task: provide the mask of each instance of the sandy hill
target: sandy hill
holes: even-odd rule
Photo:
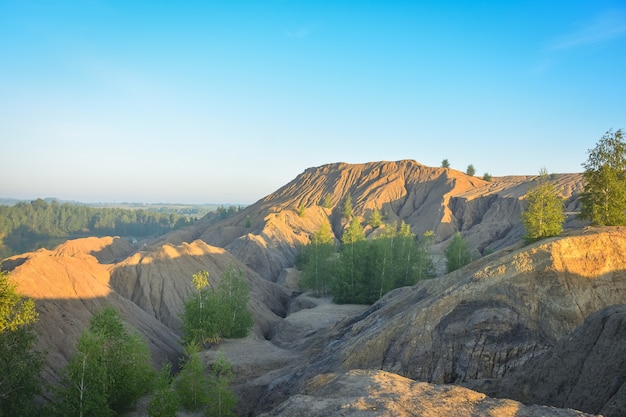
[[[346,224],[341,215],[341,209],[347,197],[351,197],[355,214],[365,219],[376,207],[387,216],[388,222],[406,221],[417,236],[434,230],[436,238],[435,253],[441,253],[454,233],[460,231],[478,256],[517,243],[524,233],[520,220],[524,196],[537,176],[495,177],[489,182],[452,169],[427,167],[412,160],[393,162],[376,162],[364,164],[336,163],[308,169],[280,189],[247,208],[236,216],[216,224],[201,222],[184,238],[198,237],[212,245],[224,247],[266,279],[276,281],[285,268],[292,266],[297,245],[308,243],[310,234],[318,230],[322,222],[329,221],[336,237],[340,239]],[[580,227],[579,223],[572,214],[578,208],[578,197],[583,185],[582,174],[555,174],[552,180],[566,202],[566,211],[570,214],[565,227]],[[300,207],[306,208],[303,217],[297,213]]]
[[[179,339],[180,316],[184,302],[192,292],[191,276],[200,270],[209,270],[209,282],[215,286],[229,265],[244,270],[248,278],[251,295],[249,306],[255,318],[254,333],[261,337],[271,331],[272,325],[284,315],[289,293],[282,288],[261,278],[223,249],[212,247],[201,241],[176,245],[166,244],[136,250],[123,239],[106,237],[71,240],[52,250],[41,250],[12,257],[3,262],[3,269],[8,269],[20,292],[35,299],[40,318],[35,329],[39,335],[39,350],[47,352],[46,377],[53,381],[75,351],[78,339],[94,313],[106,306],[112,306],[119,310],[126,323],[136,329],[149,343],[155,365],[159,366],[166,358],[176,364],[181,354]]]

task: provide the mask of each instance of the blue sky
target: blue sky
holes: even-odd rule
[[[445,157],[459,171],[473,163],[478,174],[506,175],[535,174],[544,166],[550,172],[580,172],[588,151],[608,129],[626,128],[626,1],[288,1],[59,1],[0,0],[0,140],[3,168],[0,178],[0,196],[31,199],[48,196],[90,202],[184,202],[251,203],[278,189],[307,168],[328,163],[411,159],[437,167]]]

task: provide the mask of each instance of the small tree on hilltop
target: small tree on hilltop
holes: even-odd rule
[[[448,160],[449,159],[444,159],[441,164],[441,167],[444,168],[450,168],[450,164]]]
[[[474,176],[476,172],[475,167],[474,168],[473,164],[469,164],[466,170],[466,174],[470,176]]]
[[[526,230],[525,240],[529,242],[543,238],[554,236],[558,236],[562,231],[565,218],[563,199],[560,197],[553,184],[549,182],[547,170],[543,168],[535,185],[531,188],[527,194],[526,199],[528,203],[527,207],[522,213],[522,222]]]
[[[626,142],[624,142],[623,133],[621,129],[615,132],[609,131],[602,137],[594,149],[588,151],[588,161],[582,165],[585,169],[583,176],[586,181],[581,198],[582,208],[579,216],[584,219],[590,220],[593,225],[606,226],[626,225]]]

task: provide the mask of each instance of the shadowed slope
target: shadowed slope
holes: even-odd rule
[[[10,258],[2,265],[11,268],[10,276],[18,285],[18,290],[24,295],[35,299],[40,318],[36,326],[38,337],[38,349],[47,352],[46,379],[54,381],[70,357],[74,355],[77,342],[82,332],[87,326],[92,315],[106,306],[111,306],[120,311],[123,320],[138,331],[147,340],[156,366],[167,359],[176,364],[181,353],[178,335],[180,321],[178,317],[183,309],[183,304],[192,291],[191,276],[200,270],[210,270],[212,284],[216,286],[222,274],[230,264],[243,270],[247,276],[251,293],[249,307],[253,313],[256,334],[261,338],[284,313],[289,292],[261,278],[224,250],[212,247],[201,241],[175,246],[168,244],[133,253],[134,248],[120,238],[105,237],[80,239],[69,241],[50,251],[44,249]]]

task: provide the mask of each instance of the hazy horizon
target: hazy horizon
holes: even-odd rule
[[[5,175],[0,176],[0,195],[17,199],[55,198],[85,202],[180,202],[190,204],[227,201],[250,205],[284,185],[308,168],[336,162],[358,163],[412,159],[429,166],[439,166],[444,158],[459,172],[474,164],[477,176],[534,175],[543,167],[554,173],[580,173],[588,152],[608,129],[626,128],[626,6],[623,1],[483,2],[375,2],[297,2],[288,0],[164,3],[113,0],[48,2],[35,0],[27,2],[0,2],[0,44],[3,54],[0,76],[0,139]]]

